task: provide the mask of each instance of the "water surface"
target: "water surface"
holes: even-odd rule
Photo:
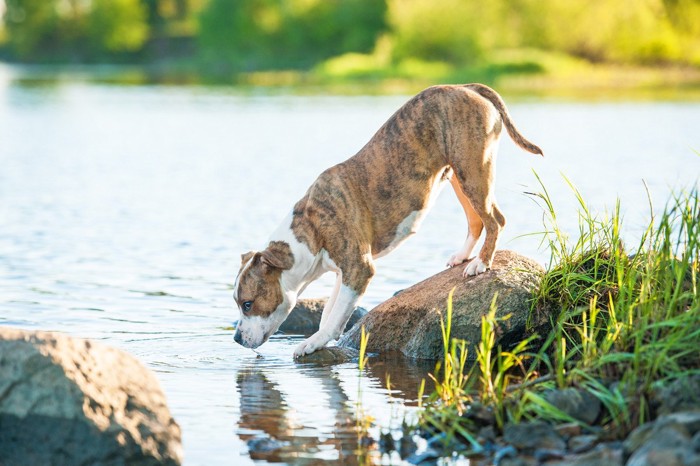
[[[295,364],[290,355],[301,337],[278,335],[260,348],[260,355],[234,344],[230,327],[237,318],[230,289],[242,252],[259,248],[319,172],[355,153],[407,97],[357,97],[244,94],[225,88],[112,86],[72,80],[39,85],[19,79],[11,69],[0,68],[0,325],[65,332],[101,340],[131,352],[157,373],[182,430],[187,464],[249,464],[255,460],[292,463],[353,462],[355,409],[360,385],[363,408],[384,425],[398,422],[416,401],[418,382],[427,368],[376,360],[360,381],[355,363],[326,366]],[[542,230],[542,209],[525,193],[539,190],[532,169],[540,173],[559,209],[561,223],[575,235],[575,201],[560,173],[566,174],[597,210],[621,198],[630,238],[643,229],[649,212],[644,180],[658,209],[663,205],[672,188],[692,185],[700,170],[700,106],[698,102],[568,102],[509,99],[511,112],[522,133],[545,149],[545,159],[522,152],[504,137],[497,166],[497,197],[508,221],[501,245],[547,262],[549,253],[539,248],[539,237],[525,235]],[[447,257],[461,244],[467,227],[460,207],[447,187],[418,234],[395,252],[377,262],[378,272],[361,304],[368,309],[413,283],[441,270]],[[306,291],[308,297],[328,295],[333,280],[328,275]],[[271,439],[276,451],[249,453],[248,444]],[[386,371],[392,372],[393,391],[386,388]]]

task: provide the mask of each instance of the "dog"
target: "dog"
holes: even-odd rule
[[[270,238],[265,250],[245,253],[234,285],[234,299],[242,313],[233,340],[246,347],[255,348],[261,345],[277,330],[296,304],[297,297],[309,283],[328,271],[336,273],[334,289],[322,312],[319,330],[295,348],[294,358],[314,352],[340,336],[348,320],[375,273],[374,260],[387,254],[415,233],[443,185],[450,182],[467,217],[468,234],[462,248],[449,258],[446,266],[456,266],[468,260],[482,232],[486,230],[485,240],[477,256],[467,262],[463,273],[465,277],[483,273],[490,267],[500,233],[505,225],[505,218],[497,206],[494,196],[494,166],[500,134],[503,126],[516,144],[529,153],[544,155],[540,148],[523,137],[516,128],[501,97],[493,89],[481,84],[433,86],[419,93],[400,108],[356,155],[326,170],[320,175]]]

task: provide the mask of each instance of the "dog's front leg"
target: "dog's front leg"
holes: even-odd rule
[[[339,294],[342,283],[342,276],[340,272],[336,272],[336,282],[332,293],[324,306],[319,326],[319,330],[323,328],[331,313],[334,305]]]
[[[294,353],[295,358],[311,353],[323,347],[332,340],[339,338],[344,328],[352,314],[361,295],[350,287],[342,283],[337,297],[331,311],[326,320],[316,333],[298,345]]]

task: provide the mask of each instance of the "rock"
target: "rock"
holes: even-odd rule
[[[566,423],[562,424],[558,424],[554,426],[555,432],[564,438],[568,438],[580,435],[582,430],[580,425],[576,423]]]
[[[465,266],[453,267],[437,274],[405,290],[376,307],[356,323],[339,341],[338,346],[359,348],[361,325],[369,332],[368,351],[382,353],[390,351],[399,351],[412,358],[440,360],[443,356],[443,344],[440,322],[445,313],[448,294],[454,287],[453,306],[452,337],[466,340],[468,344],[468,358],[473,361],[476,356],[475,346],[481,339],[481,317],[489,311],[495,293],[497,293],[497,316],[513,315],[510,319],[502,323],[495,342],[507,350],[529,335],[549,326],[549,316],[542,314],[533,315],[530,320],[530,301],[533,290],[538,286],[540,277],[544,270],[537,262],[511,251],[496,251],[492,269],[481,275],[465,278],[461,275]]]
[[[298,334],[308,336],[312,335],[318,330],[324,305],[328,298],[320,298],[318,299],[300,299],[290,314],[280,327],[279,330],[288,334]],[[352,327],[360,318],[364,316],[368,312],[363,308],[357,307],[351,316],[345,328],[346,331]]]
[[[623,466],[623,458],[622,449],[613,447],[604,444],[600,444],[594,449],[585,453],[572,456],[567,456],[563,461],[549,462],[546,463],[547,466]]]
[[[15,465],[31,465],[42,464],[65,465],[83,464],[178,465],[182,460],[181,436],[180,429],[168,410],[165,397],[155,376],[133,357],[121,351],[91,341],[77,339],[56,333],[0,328],[0,464]]]
[[[678,424],[683,426],[691,437],[700,430],[700,411],[684,411],[682,412],[676,412],[657,417],[656,423],[660,428],[667,424]]]
[[[503,437],[503,441],[521,451],[531,451],[537,449],[560,451],[565,451],[566,447],[566,442],[558,435],[550,424],[538,421],[515,424],[507,424],[504,429]]]
[[[569,439],[568,444],[569,450],[576,454],[585,452],[591,450],[595,446],[598,441],[598,436],[590,434],[585,435],[578,435]]]
[[[690,410],[700,410],[700,375],[693,375],[680,378],[665,386],[658,387],[654,392],[654,401],[658,405],[656,411],[658,415],[668,414],[674,412]]]
[[[250,455],[264,453],[269,453],[280,449],[289,445],[291,443],[287,441],[281,441],[265,436],[261,436],[248,440],[247,445]]]
[[[313,363],[321,365],[326,365],[339,364],[351,361],[358,358],[359,352],[351,348],[343,348],[335,346],[322,348],[310,354],[307,354],[296,359],[296,363]]]
[[[586,390],[574,388],[566,388],[559,390],[551,390],[545,393],[545,400],[558,409],[573,418],[586,424],[593,424],[600,414],[601,408],[601,401]]]
[[[646,423],[634,429],[623,443],[625,453],[638,461],[640,465],[645,464],[652,464],[648,454],[651,450],[678,449],[686,459],[693,457],[689,453],[697,453],[695,444],[691,437],[700,431],[700,411],[691,411],[667,414],[659,417],[654,421]]]
[[[627,466],[674,466],[678,465],[691,466],[700,466],[700,456],[694,450],[691,438],[683,425],[669,422],[661,423],[657,421],[651,433],[640,447],[634,451],[627,462]],[[628,445],[625,441],[626,450]]]

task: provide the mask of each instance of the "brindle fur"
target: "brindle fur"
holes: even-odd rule
[[[453,185],[468,217],[470,226],[480,230],[480,222],[486,226],[487,239],[480,253],[481,260],[490,267],[498,234],[505,224],[505,218],[496,205],[493,195],[493,167],[495,151],[490,151],[504,124],[513,140],[525,150],[541,154],[540,148],[526,140],[515,128],[500,97],[488,87],[477,84],[461,86],[434,86],[420,93],[399,109],[355,156],[323,172],[294,208],[292,228],[297,239],[307,244],[314,255],[324,248],[343,273],[343,282],[362,295],[374,272],[372,257],[381,253],[395,239],[397,226],[411,213],[425,208],[436,178],[448,175],[451,167],[456,175]],[[501,118],[493,120],[491,104],[495,107]]]

